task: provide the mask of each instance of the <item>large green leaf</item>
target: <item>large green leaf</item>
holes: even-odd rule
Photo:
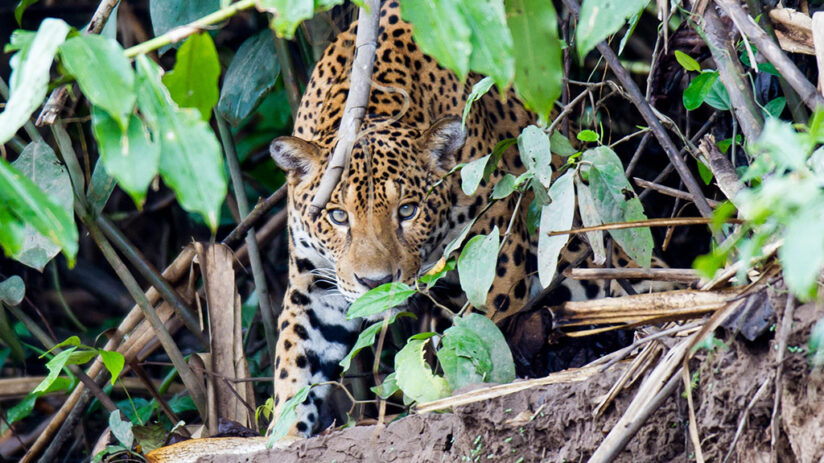
[[[18,129],[28,121],[31,115],[41,104],[45,98],[48,88],[49,74],[52,63],[58,47],[64,40],[70,29],[64,21],[52,18],[46,18],[41,24],[34,39],[23,49],[11,57],[9,64],[13,70],[10,77],[10,96],[0,116],[0,144],[4,144],[14,136]]]
[[[576,32],[576,38],[578,53],[581,59],[600,42],[616,32],[625,24],[626,20],[645,7],[649,0],[584,0],[581,6],[580,15]]]
[[[277,57],[272,34],[269,30],[263,30],[243,42],[234,57],[225,74],[217,108],[218,113],[231,124],[236,126],[251,113],[271,91],[275,87],[280,71],[280,62]]]
[[[416,293],[416,290],[401,282],[393,282],[381,285],[368,291],[362,295],[350,305],[347,314],[347,319],[352,319],[360,317],[367,317],[378,314],[404,303],[410,296]]]
[[[494,280],[498,257],[499,239],[499,230],[497,226],[487,235],[478,235],[470,239],[464,247],[458,260],[457,266],[461,287],[464,291],[470,303],[477,308],[485,307],[489,290]]]
[[[465,79],[468,74],[472,47],[470,39],[472,32],[458,6],[454,0],[428,0],[424,1],[401,2],[401,11],[403,19],[411,23],[413,28],[413,37],[423,52],[435,58],[440,64],[456,73],[461,80]]]
[[[514,87],[527,107],[537,113],[541,122],[546,123],[549,119],[555,101],[561,93],[561,86],[563,74],[561,43],[558,37],[557,26],[557,16],[552,2],[543,0],[506,0],[507,22],[513,38],[515,63]]]
[[[423,349],[428,340],[415,339],[410,341],[395,355],[395,370],[397,384],[407,397],[418,402],[426,402],[439,399],[449,395],[449,386],[444,378],[435,376],[423,356]]]
[[[465,195],[470,196],[474,194],[483,178],[485,169],[491,155],[487,155],[468,163],[461,168],[461,188]]]
[[[491,370],[485,374],[485,382],[507,383],[515,380],[515,369],[512,355],[505,338],[498,327],[491,320],[484,316],[476,313],[471,313],[465,316],[455,319],[454,326],[464,329],[472,333],[482,340],[489,354],[492,365]],[[449,333],[449,328],[444,334],[444,347]]]
[[[314,0],[259,0],[258,7],[270,12],[274,15],[271,24],[272,29],[281,37],[292,39],[297,26],[304,20],[312,18],[314,14]]]
[[[512,80],[514,72],[514,64],[512,38],[506,22],[505,12],[502,0],[471,0],[457,2],[463,18],[470,29],[470,41],[472,49],[469,61],[470,69],[492,77],[501,90],[505,89]]]
[[[383,320],[376,322],[360,332],[359,336],[355,344],[350,351],[339,363],[343,369],[344,373],[348,371],[352,360],[361,350],[374,344],[376,336],[381,330],[384,324]],[[405,315],[412,316],[412,314],[407,312],[401,312],[392,315],[386,323],[387,325],[394,323],[398,315]]]
[[[106,172],[115,177],[120,185],[132,198],[137,206],[141,208],[145,197],[146,191],[153,178],[157,175],[160,155],[159,145],[151,140],[148,132],[140,118],[133,114],[129,115],[127,131],[123,131],[117,123],[104,111],[100,110],[96,105],[92,107],[92,127],[94,135],[98,142],[99,152]]]
[[[219,144],[213,132],[196,111],[191,109],[180,109],[171,98],[160,77],[161,69],[143,54],[136,58],[138,79],[138,104],[141,111],[145,116],[154,134],[155,140],[160,140],[161,155],[159,169],[164,182],[173,189],[182,207],[188,211],[200,213],[209,227],[214,231],[217,227],[220,209],[226,195],[227,183]]]
[[[492,369],[492,362],[489,352],[483,340],[470,330],[459,326],[454,326],[447,329],[442,340],[442,346],[437,353],[438,360],[450,389],[454,390],[470,384],[484,382],[486,376]]]
[[[181,107],[197,108],[204,120],[208,121],[211,117],[211,110],[217,102],[219,93],[218,82],[221,70],[216,48],[212,39],[208,33],[203,32],[190,36],[178,50],[174,69],[162,76],[162,80],[168,89],[172,98]]]
[[[540,231],[538,243],[538,273],[540,281],[543,287],[547,287],[554,278],[560,253],[563,248],[569,240],[569,235],[548,236],[549,232],[567,230],[571,228],[575,209],[575,200],[573,180],[575,171],[571,170],[554,181],[548,192],[553,202],[542,207]]]
[[[127,126],[129,114],[133,111],[136,99],[134,73],[129,60],[120,46],[115,40],[92,34],[77,36],[66,41],[60,48],[61,62],[70,74],[75,77],[82,91],[92,103],[104,109],[124,130]]]
[[[552,173],[550,143],[550,138],[543,130],[536,126],[531,125],[523,129],[518,138],[518,145],[521,159],[528,170],[534,172],[535,176],[545,188],[549,188]]]
[[[589,172],[589,184],[596,207],[600,216],[604,223],[646,220],[647,218],[643,211],[643,207],[624,174],[623,167],[619,158],[611,149],[605,146],[587,150],[581,160],[590,162],[592,166]],[[635,262],[644,267],[649,267],[654,243],[649,227],[638,227],[621,230],[609,230],[610,234],[621,247]]]
[[[66,171],[56,158],[51,148],[43,142],[34,142],[26,147],[12,166],[0,158],[0,201],[17,220],[26,224],[23,244],[13,257],[23,263],[40,270],[61,248],[72,266],[77,250],[78,233],[73,218],[73,193]]]

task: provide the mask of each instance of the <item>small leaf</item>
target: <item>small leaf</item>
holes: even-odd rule
[[[134,73],[130,62],[121,46],[114,40],[94,34],[73,37],[60,46],[61,62],[68,72],[77,79],[78,84],[86,97],[95,105],[105,110],[124,130],[127,126],[129,114],[133,111],[136,102]]]
[[[634,32],[640,19],[644,12],[642,8],[630,18],[628,24],[627,30],[621,40],[619,44],[618,53],[619,56],[623,54],[623,51],[630,38]]]
[[[31,115],[43,102],[47,94],[51,66],[59,45],[63,42],[70,30],[70,26],[60,19],[47,18],[42,21],[33,40],[17,53],[11,57],[9,64],[13,70],[9,80],[10,95],[0,115],[0,145],[4,144],[14,136],[18,129],[28,122]]]
[[[120,414],[120,410],[113,410],[109,416],[109,427],[116,439],[128,449],[131,449],[134,442],[134,436],[132,432],[133,424],[129,421],[122,421]]]
[[[462,82],[468,74],[472,46],[470,39],[472,32],[460,11],[458,3],[450,0],[429,0],[424,2],[401,2],[401,12],[403,19],[412,24],[413,36],[415,42],[423,52],[433,57],[443,66],[455,72]]]
[[[82,345],[79,336],[74,335],[67,338],[63,341],[55,345],[48,350],[37,358],[43,358],[47,354],[51,352],[56,349],[62,348],[68,346],[78,347]]]
[[[568,138],[556,130],[552,132],[550,138],[551,152],[563,157],[568,157],[578,152],[571,144]]]
[[[258,0],[258,9],[270,12],[274,15],[270,26],[279,36],[290,40],[294,38],[294,33],[296,29],[301,22],[314,16],[314,4],[313,0]]]
[[[487,295],[495,277],[496,264],[498,259],[499,233],[497,225],[488,235],[478,235],[470,239],[464,247],[458,260],[457,265],[461,287],[464,291],[470,303],[477,308],[486,307]]]
[[[381,285],[366,292],[351,304],[347,312],[347,319],[351,320],[355,318],[373,316],[402,304],[412,295],[416,293],[416,290],[401,282],[393,282]]]
[[[26,9],[30,6],[36,3],[39,0],[20,0],[14,10],[14,16],[16,21],[18,25],[22,25],[22,17]]]
[[[674,55],[678,63],[687,71],[692,71],[701,72],[701,67],[699,63],[693,58],[685,53],[679,50],[675,50]]]
[[[650,0],[584,0],[581,6],[580,15],[576,32],[576,39],[579,57],[581,60],[599,43],[623,27],[627,19],[642,10]]]
[[[72,354],[78,347],[72,347],[55,355],[46,365],[49,372],[48,374],[35,389],[31,390],[33,394],[47,390],[57,378],[61,371],[66,365]]]
[[[712,172],[702,161],[698,160],[697,163],[697,169],[700,176],[705,185],[709,185],[714,177]]]
[[[423,354],[423,348],[428,341],[416,339],[408,342],[395,356],[395,370],[397,385],[410,399],[419,402],[426,402],[439,399],[448,396],[449,388],[445,379],[434,375],[431,369],[424,359]]]
[[[731,106],[729,95],[721,79],[716,79],[712,85],[711,89],[704,98],[704,102],[715,109],[723,111],[730,110]]]
[[[280,414],[274,426],[268,440],[267,447],[271,448],[274,444],[286,435],[291,427],[297,420],[297,416],[296,407],[307,399],[311,387],[311,384],[303,387],[290,399],[285,402]]]
[[[125,131],[104,111],[93,105],[92,110],[92,129],[98,144],[100,156],[106,171],[116,178],[121,188],[129,194],[137,206],[141,209],[145,198],[148,187],[158,172],[160,156],[160,145],[151,141],[148,131],[141,120],[135,114],[130,114],[128,118],[128,125]]]
[[[483,177],[486,165],[491,155],[487,155],[468,163],[461,168],[461,188],[465,195],[470,196],[474,194],[478,187]]]
[[[372,387],[369,389],[379,397],[385,400],[395,394],[399,389],[399,387],[397,383],[396,372],[392,372],[392,373],[386,376],[381,384],[377,386]]]
[[[9,426],[28,417],[33,410],[36,401],[40,394],[30,393],[19,402],[7,410],[5,418],[0,426],[0,433],[5,434]]]
[[[449,258],[450,254],[454,251],[461,247],[463,242],[473,226],[475,222],[476,218],[472,218],[472,220],[468,223],[457,237],[447,244],[444,250],[443,255],[444,258]]]
[[[528,170],[534,171],[536,179],[546,188],[549,188],[552,173],[550,143],[550,139],[544,131],[537,126],[531,125],[523,129],[518,138],[518,145],[521,159]]]
[[[453,258],[446,259],[441,257],[436,265],[425,274],[418,279],[419,282],[426,285],[431,288],[435,283],[446,275],[450,271],[454,270],[456,267],[456,260]]]
[[[102,159],[97,161],[93,171],[90,184],[86,194],[93,217],[99,215],[102,211],[117,184],[116,180],[110,176],[103,165]]]
[[[591,130],[581,130],[577,135],[578,140],[586,142],[595,142],[599,140],[599,137],[597,133]]]
[[[219,99],[218,82],[221,70],[216,48],[209,33],[203,32],[190,36],[178,50],[173,70],[163,75],[162,80],[174,101],[181,107],[194,108],[198,109],[204,121],[210,121],[212,109]]]
[[[383,320],[374,323],[365,329],[361,331],[354,345],[347,355],[339,362],[340,365],[343,369],[342,374],[348,371],[352,360],[361,350],[374,344],[376,336],[381,330],[384,324]],[[393,314],[386,322],[387,327],[394,322],[398,315],[406,315],[413,316],[409,313],[402,312],[397,314]]]
[[[702,105],[718,77],[718,72],[706,72],[694,77],[685,91],[682,98],[684,107],[688,110],[694,110]]]
[[[492,199],[502,199],[508,197],[511,193],[515,191],[515,182],[516,178],[511,174],[507,173],[496,183],[492,193]]]
[[[549,119],[554,104],[561,92],[563,74],[562,57],[562,48],[557,29],[557,16],[552,2],[541,0],[507,0],[505,4],[508,25],[512,35],[515,66],[514,88],[527,108],[532,110],[538,115],[540,123],[546,123]]]
[[[93,350],[78,349],[70,355],[66,363],[68,365],[82,365],[89,362],[97,356],[97,352]]]
[[[13,275],[0,283],[0,302],[12,306],[19,305],[23,300],[25,293],[25,284],[22,278],[16,275]]]
[[[269,30],[263,30],[243,42],[231,62],[224,76],[217,111],[222,117],[235,126],[252,113],[275,86],[281,70],[274,46],[274,40]]]
[[[467,118],[470,113],[471,107],[474,102],[478,100],[489,91],[494,82],[491,77],[485,77],[474,84],[465,104],[462,116],[462,127],[465,127]]]
[[[786,106],[786,97],[777,97],[767,103],[764,107],[765,117],[779,118],[783,112]]]
[[[108,351],[100,349],[98,351],[106,368],[111,375],[111,384],[114,385],[123,369],[125,362],[124,356],[120,353],[115,351]]]
[[[584,184],[580,177],[576,175],[574,181],[576,189],[578,204],[578,208],[581,218],[582,224],[586,227],[594,227],[602,224],[601,218],[597,211],[592,194],[588,186]],[[598,230],[585,233],[593,253],[593,260],[596,265],[603,265],[606,261],[606,253],[602,231]]]
[[[575,209],[575,199],[573,181],[574,171],[572,169],[554,181],[549,191],[552,202],[542,208],[541,217],[540,233],[538,243],[538,274],[542,286],[547,287],[552,281],[555,275],[560,252],[569,240],[569,235],[548,236],[550,232],[567,230],[571,228]]]

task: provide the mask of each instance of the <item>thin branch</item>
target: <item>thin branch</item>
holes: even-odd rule
[[[643,227],[659,227],[678,226],[705,225],[713,223],[713,218],[695,217],[680,218],[661,218],[633,221],[610,223],[589,227],[582,227],[568,230],[548,232],[548,236],[556,236],[570,234],[577,234],[595,231],[610,230],[614,230]],[[724,223],[729,223],[740,224],[744,222],[742,219],[729,218]]]
[[[700,186],[695,179],[684,161],[679,154],[679,151],[667,134],[664,128],[631,76],[620,63],[615,53],[606,42],[602,41],[596,46],[620,82],[627,91],[632,102],[637,108],[664,150],[690,193],[701,215],[705,217],[711,217],[712,210],[705,200]],[[563,0],[563,2],[574,15],[578,16],[580,8],[576,0]]]
[[[632,178],[636,184],[642,188],[653,190],[659,193],[669,196],[685,200],[691,201],[692,197],[689,193],[673,188],[636,177]],[[709,205],[714,208],[718,206],[721,202],[710,199],[706,199]]]
[[[222,240],[222,244],[232,247],[245,236],[250,229],[256,224],[258,220],[271,210],[277,204],[283,200],[286,196],[287,190],[286,186],[282,186],[268,197],[264,200],[257,203],[252,211],[248,213],[236,227]]]
[[[310,216],[317,217],[328,202],[335,187],[337,186],[355,143],[362,120],[366,112],[371,84],[371,78],[377,44],[379,23],[380,0],[364,0],[364,7],[360,8],[358,22],[355,47],[355,56],[351,70],[349,91],[339,127],[338,140],[310,207]]]
[[[743,34],[747,35],[766,59],[775,66],[777,70],[797,93],[808,108],[814,111],[818,107],[824,105],[824,98],[790,59],[751,18],[737,1],[729,0],[715,0],[718,5],[732,18]]]
[[[275,359],[275,347],[277,336],[276,323],[269,296],[268,286],[264,272],[254,228],[250,226],[245,239],[255,285],[258,295],[261,317],[263,324],[270,359]],[[215,110],[215,116],[221,140],[224,150],[240,215],[244,218],[249,216],[249,208],[236,151],[231,133],[223,118]]]

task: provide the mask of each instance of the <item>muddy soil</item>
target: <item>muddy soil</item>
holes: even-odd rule
[[[617,366],[584,382],[540,387],[492,400],[459,407],[452,412],[409,416],[391,423],[380,431],[374,426],[360,426],[297,442],[287,449],[251,454],[200,458],[200,462],[338,462],[361,461],[389,462],[490,461],[523,462],[571,462],[586,461],[627,407],[637,387],[624,391],[601,418],[592,418],[593,406],[612,386],[624,366]],[[807,305],[796,308],[783,368],[777,442],[771,447],[771,424],[774,399],[776,341],[771,334],[752,343],[722,332],[715,333],[721,342],[713,351],[700,351],[690,363],[694,387],[693,395],[702,448],[706,461],[723,461],[731,448],[745,411],[750,408],[728,462],[769,462],[774,451],[779,462],[818,462],[824,457],[824,383],[820,373],[811,372],[806,353],[807,340],[813,324],[824,315],[824,308]],[[616,461],[621,462],[694,462],[694,452],[687,434],[688,412],[682,384],[676,393],[652,414]],[[763,384],[765,389],[754,403],[752,399]]]

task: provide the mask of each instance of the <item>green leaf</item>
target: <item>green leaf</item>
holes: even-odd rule
[[[7,207],[0,203],[0,248],[2,248],[7,256],[11,256],[20,252],[23,246],[25,235],[25,224],[16,218]]]
[[[290,40],[294,38],[294,33],[297,27],[303,20],[312,18],[314,14],[314,0],[260,0],[257,7],[273,14],[274,16],[271,22],[270,27],[276,32],[279,37],[283,37]]]
[[[360,317],[368,317],[378,314],[402,304],[412,295],[416,293],[416,290],[401,282],[394,282],[381,285],[366,292],[351,304],[347,312],[347,318],[349,320]]]
[[[397,382],[396,372],[392,372],[384,378],[383,382],[380,385],[369,388],[374,393],[379,397],[385,400],[395,394],[399,389]]]
[[[649,0],[584,0],[581,6],[580,15],[576,32],[576,39],[579,58],[583,60],[587,53],[609,36],[617,32],[625,24],[626,20],[644,8]]]
[[[12,306],[19,305],[23,300],[25,293],[25,284],[22,278],[16,275],[13,275],[0,283],[0,302]]]
[[[178,50],[173,70],[163,75],[162,81],[167,88],[173,100],[181,107],[194,108],[198,109],[204,121],[208,122],[211,117],[212,109],[217,102],[219,94],[218,81],[221,70],[216,49],[211,37],[207,32],[191,35]]]
[[[439,399],[448,396],[449,388],[445,379],[434,375],[431,369],[424,359],[423,354],[423,349],[428,340],[415,339],[408,342],[395,356],[395,370],[397,385],[410,399],[419,402],[426,402]]]
[[[93,104],[102,108],[124,129],[127,127],[129,114],[133,111],[136,100],[135,89],[135,79],[131,64],[120,45],[114,40],[93,34],[73,37],[60,46],[60,55],[62,64],[71,75],[75,77],[83,93]]]
[[[574,171],[570,169],[567,173],[555,180],[549,190],[549,194],[552,200],[550,204],[543,207],[541,214],[541,222],[538,243],[538,274],[542,286],[547,287],[553,280],[556,270],[560,252],[569,240],[569,235],[548,236],[549,232],[567,230],[571,228],[575,209],[575,199],[573,179]]]
[[[783,269],[784,280],[791,291],[802,301],[808,301],[814,299],[817,293],[817,281],[824,263],[824,210],[820,204],[811,204],[794,214],[783,235],[784,243],[779,249],[778,253]]]
[[[550,140],[551,151],[561,157],[568,157],[578,152],[571,144],[568,138],[556,130],[551,133]]]
[[[36,35],[29,46],[12,56],[9,63],[13,70],[10,77],[10,96],[0,116],[0,145],[4,144],[14,136],[18,129],[28,122],[31,115],[42,103],[46,96],[50,75],[50,69],[58,47],[64,40],[70,29],[69,25],[60,19],[46,18],[40,25]]]
[[[582,157],[583,161],[591,162],[593,167],[589,171],[589,187],[592,193],[599,214],[604,223],[644,220],[648,219],[643,211],[643,207],[625,176],[622,164],[617,155],[608,147],[602,146],[593,149],[587,150]],[[635,262],[644,267],[649,267],[654,243],[648,226],[628,229],[618,230],[609,230],[610,234],[621,247]]]
[[[464,291],[470,303],[477,308],[486,307],[487,295],[495,277],[496,266],[498,258],[499,234],[497,225],[488,235],[477,235],[470,239],[464,247],[458,260],[457,266],[461,287]]]
[[[511,174],[507,173],[496,183],[493,189],[492,194],[492,199],[502,199],[508,197],[511,193],[515,191],[515,182],[516,178]]]
[[[144,454],[163,446],[166,442],[166,438],[170,433],[164,424],[159,422],[154,423],[146,426],[141,426],[137,425],[132,427],[132,433],[136,442]]]
[[[523,129],[518,138],[518,147],[520,152],[520,156],[527,169],[534,172],[537,179],[545,188],[549,188],[552,173],[550,143],[550,139],[544,131],[537,126],[531,125]]]
[[[160,36],[176,27],[188,24],[217,10],[221,7],[222,0],[150,0],[149,5],[150,18],[152,23],[153,31],[155,36]],[[179,46],[179,41],[174,44],[161,48],[161,54],[170,48]]]
[[[132,430],[133,424],[129,421],[122,421],[120,414],[120,410],[113,410],[109,416],[109,427],[112,433],[121,444],[128,449],[131,449],[134,442],[134,436]]]
[[[472,220],[468,223],[457,237],[447,244],[444,250],[443,255],[444,258],[449,258],[450,254],[454,251],[461,247],[463,242],[473,226],[477,218],[472,218]]]
[[[39,0],[20,0],[14,10],[14,16],[16,21],[18,25],[22,25],[22,17],[26,9],[30,6],[36,3]]]
[[[477,189],[484,175],[484,172],[488,161],[491,155],[487,155],[468,163],[461,168],[461,188],[465,195],[472,196]]]
[[[485,77],[474,84],[470,93],[466,101],[462,116],[462,127],[465,127],[467,118],[470,113],[471,107],[474,102],[478,100],[489,91],[494,82],[491,77]]]
[[[455,319],[455,325],[471,331],[483,340],[489,352],[493,367],[489,374],[485,377],[487,382],[508,383],[515,380],[515,368],[513,358],[511,352],[504,336],[496,324],[486,317],[476,313],[471,313],[463,317]]]
[[[91,350],[79,349],[72,353],[66,363],[68,365],[82,365],[89,362],[97,356],[97,350]]]
[[[274,46],[274,40],[269,30],[264,30],[244,41],[235,55],[224,76],[217,111],[222,117],[235,126],[252,113],[275,86],[281,70]]]
[[[384,324],[383,320],[374,323],[362,331],[360,333],[354,345],[350,351],[339,363],[343,368],[343,373],[347,372],[350,366],[352,360],[361,350],[374,344],[376,336],[381,330]],[[387,326],[393,323],[398,315],[407,315],[412,316],[411,313],[402,312],[397,314],[393,314],[386,322]]]
[[[508,25],[513,37],[515,64],[514,88],[526,106],[538,115],[540,124],[548,121],[555,101],[560,96],[563,73],[563,68],[561,60],[562,50],[557,29],[557,16],[552,2],[541,0],[512,0],[505,2]]]
[[[32,394],[47,390],[57,378],[61,371],[65,367],[71,356],[78,347],[72,347],[55,355],[46,365],[49,372],[46,377],[36,388],[32,390]]]
[[[697,163],[697,169],[700,176],[705,185],[709,185],[714,177],[712,172],[700,159]]]
[[[53,351],[53,350],[68,346],[78,347],[82,345],[79,336],[74,335],[67,338],[63,341],[51,347],[51,348],[37,358],[43,358],[47,354]]]
[[[470,40],[472,32],[460,10],[458,4],[453,0],[429,0],[418,2],[401,2],[401,12],[403,19],[412,24],[413,38],[423,52],[433,57],[443,66],[455,72],[462,81],[466,78],[469,68],[472,45]]]
[[[268,440],[267,447],[271,448],[274,444],[286,435],[291,427],[297,420],[297,416],[296,407],[307,399],[311,387],[311,384],[303,387],[291,398],[285,402],[280,414],[274,426]]]
[[[712,85],[710,90],[704,98],[704,102],[715,109],[723,111],[730,110],[731,106],[729,95],[721,79],[716,79]]]
[[[512,80],[514,73],[513,42],[512,37],[506,23],[506,17],[503,2],[499,0],[473,0],[456,2],[458,7],[462,14],[463,19],[470,29],[470,41],[472,50],[470,55],[469,64],[469,69],[492,77],[500,90],[504,90]]]
[[[139,55],[136,60],[138,79],[138,104],[154,134],[154,139],[160,141],[161,156],[159,168],[163,181],[174,190],[181,205],[187,211],[200,213],[209,227],[215,231],[219,222],[219,212],[227,192],[227,182],[223,165],[220,145],[211,129],[200,117],[199,112],[189,109],[179,109],[170,96],[160,77],[161,72],[158,66],[144,55]]]
[[[124,356],[120,353],[115,351],[108,351],[100,349],[98,352],[105,366],[111,375],[111,384],[114,385],[123,369],[125,362]]]
[[[701,72],[701,67],[699,63],[693,58],[685,53],[679,50],[675,50],[674,55],[678,63],[687,71],[692,71]]]
[[[764,107],[765,117],[779,118],[783,112],[786,106],[786,97],[777,97],[767,103]]]
[[[424,275],[417,279],[419,282],[426,285],[431,288],[434,284],[448,273],[456,268],[456,260],[453,258],[446,259],[442,258],[437,264]],[[442,262],[443,266],[437,269]]]
[[[705,72],[693,78],[688,87],[684,91],[682,98],[684,107],[688,110],[695,110],[704,102],[718,76],[718,72]]]
[[[634,32],[640,19],[644,12],[643,8],[633,15],[629,20],[627,31],[622,38],[619,44],[618,53],[619,56],[623,54],[623,51],[630,38]]]
[[[582,223],[584,227],[594,227],[602,224],[602,220],[597,210],[592,193],[587,185],[586,186],[577,174],[574,178],[577,196],[578,208]],[[600,266],[606,262],[606,253],[602,230],[586,232],[587,241],[592,249],[595,263]]]
[[[20,252],[15,254],[15,258],[22,258],[27,265],[45,265],[51,252],[41,239],[35,238],[34,230],[43,235],[62,249],[71,267],[74,262],[78,247],[78,233],[72,215],[64,205],[68,202],[70,211],[73,198],[70,185],[64,181],[65,177],[56,176],[51,177],[44,175],[37,179],[49,184],[49,194],[60,203],[55,202],[22,172],[0,158],[0,202],[19,220],[27,224],[24,245]],[[24,151],[15,163],[26,169],[27,173],[47,173],[62,169],[56,160],[50,166],[44,145],[36,145],[42,148],[32,148],[29,155]]]
[[[7,410],[5,419],[0,427],[0,433],[4,434],[8,428],[8,426],[28,417],[33,410],[35,403],[40,394],[30,393],[19,402]]]
[[[160,145],[151,141],[148,131],[139,117],[133,114],[129,115],[127,128],[124,132],[117,123],[104,111],[93,105],[92,110],[92,129],[95,137],[98,142],[99,153],[106,172],[114,176],[123,190],[129,194],[137,206],[141,209],[149,185],[158,172],[160,153]]]
[[[473,382],[483,381],[487,382],[506,383],[514,381],[515,377],[515,370],[513,358],[504,336],[495,324],[486,317],[476,313],[471,313],[464,317],[456,318],[453,326],[445,331],[442,343],[443,347],[437,353],[440,362],[444,370],[447,381],[453,390]]]
[[[579,132],[576,136],[578,140],[586,142],[595,142],[599,140],[599,136],[596,132],[586,129],[588,130],[583,130]]]

